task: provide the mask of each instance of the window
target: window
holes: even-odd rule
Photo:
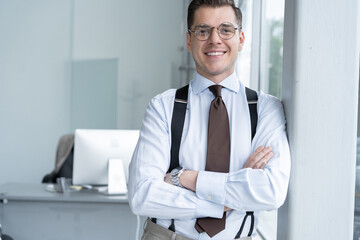
[[[284,4],[284,0],[273,0],[270,5],[270,1],[262,1],[262,11],[260,47],[260,80],[259,84],[261,90],[275,96],[281,98],[282,70],[283,48]]]
[[[245,44],[243,50],[239,53],[239,57],[236,69],[238,76],[243,83],[251,88],[264,91],[281,99],[283,47],[284,0],[274,0],[270,1],[262,0],[247,1],[243,0],[239,0],[238,5],[241,9],[243,13],[243,28],[245,36]],[[277,239],[277,211],[263,212],[259,215],[258,236],[256,239]]]
[[[355,195],[355,199],[354,218],[354,240],[356,239],[356,240],[360,239],[360,123],[360,107],[358,110],[358,121],[357,142],[357,149],[356,170],[356,174]],[[359,89],[359,104],[360,102],[360,87]],[[360,74],[359,75],[359,83],[360,81]],[[359,71],[360,72],[360,68]]]
[[[275,96],[281,98],[282,70],[283,48],[283,42],[284,0],[275,0],[271,1],[261,0],[247,1],[239,0],[238,5],[241,9],[243,13],[243,29],[245,36],[245,44],[243,49],[239,54],[238,62],[236,68],[238,76],[244,84],[254,89],[258,89]]]
[[[242,29],[244,33],[245,37],[245,41],[244,46],[238,57],[236,67],[236,72],[237,76],[246,86],[250,86],[252,58],[252,52],[253,24],[253,1],[248,1],[240,0],[237,6],[241,9],[243,16],[242,25]]]

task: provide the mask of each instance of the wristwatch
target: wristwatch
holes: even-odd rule
[[[178,168],[174,168],[170,173],[170,177],[174,186],[176,186],[184,188],[180,183],[179,179],[181,175],[186,169],[181,167],[176,167]]]

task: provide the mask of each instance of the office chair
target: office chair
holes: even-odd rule
[[[13,240],[13,238],[8,235],[4,234],[2,234],[2,228],[0,223],[0,240]]]
[[[0,240],[13,240],[13,238],[8,235],[4,234],[3,233],[0,237]]]
[[[56,179],[60,177],[71,178],[72,178],[73,163],[74,143],[74,134],[67,134],[60,137],[57,147],[56,156],[55,169],[50,173],[44,176],[42,180],[42,183],[56,183]]]
[[[4,234],[3,234],[1,222],[3,221],[3,203],[4,205],[3,201],[0,201],[0,206],[1,204],[0,208],[1,212],[0,213],[0,240],[13,240],[13,238],[8,235]]]

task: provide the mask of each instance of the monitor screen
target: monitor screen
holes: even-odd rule
[[[133,152],[136,146],[139,135],[139,130],[113,130],[91,129],[77,129],[75,132],[74,159],[73,168],[73,185],[108,185],[108,165],[109,159],[121,159],[123,163],[123,167],[125,171],[126,182],[128,179],[128,166],[131,160]]]

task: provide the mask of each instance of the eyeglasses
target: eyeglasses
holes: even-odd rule
[[[197,25],[194,30],[188,29],[189,34],[194,33],[196,38],[201,41],[205,41],[205,40],[209,39],[210,36],[212,32],[212,29],[215,28],[220,38],[224,39],[222,40],[227,40],[231,38],[235,35],[235,31],[239,29],[241,31],[242,27],[235,28],[233,24],[228,22],[224,22],[219,25],[219,27],[210,27],[209,25],[203,24]]]

